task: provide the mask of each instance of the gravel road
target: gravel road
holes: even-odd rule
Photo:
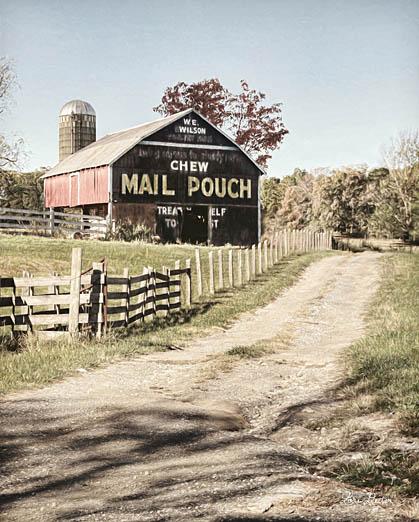
[[[192,341],[181,350],[155,353],[90,372],[85,372],[43,389],[10,395],[1,403],[1,459],[3,470],[0,480],[3,520],[84,520],[152,521],[209,520],[392,520],[397,507],[381,504],[359,505],[345,501],[348,493],[342,486],[310,472],[306,457],[294,447],[284,434],[291,418],[300,411],[323,401],[341,382],[343,377],[342,352],[363,334],[363,314],[379,283],[379,254],[363,253],[328,257],[310,266],[297,283],[269,305],[244,315],[227,330],[218,329],[210,336]],[[229,371],[210,371],[226,350],[236,346],[248,346],[266,340],[275,350],[262,358],[238,360]],[[335,499],[327,505],[321,502],[329,495]]]

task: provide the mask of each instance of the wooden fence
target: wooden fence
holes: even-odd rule
[[[163,267],[159,270],[146,266],[141,274],[131,274],[127,267],[120,275],[108,274],[106,259],[96,263],[88,270],[82,273],[82,253],[80,248],[73,248],[70,276],[56,275],[35,277],[26,272],[20,277],[0,277],[0,326],[8,327],[14,332],[42,331],[44,335],[51,336],[64,332],[74,335],[81,331],[87,331],[99,336],[108,328],[121,327],[167,315],[172,311],[190,307],[193,299],[199,299],[205,294],[212,295],[227,288],[241,287],[267,272],[284,257],[292,254],[331,249],[333,235],[329,232],[318,233],[306,230],[299,231],[281,230],[274,233],[262,242],[249,248],[235,247],[221,247],[217,249],[196,248],[194,267],[188,258],[182,268],[180,260],[176,262],[174,268]],[[196,278],[194,292],[192,286],[192,272]],[[203,262],[203,255],[207,256],[207,261]]]
[[[305,230],[276,230],[259,244],[248,247],[233,247],[229,248],[223,247],[208,251],[208,260],[204,263],[208,270],[203,269],[203,256],[202,249],[196,247],[195,256],[195,270],[196,282],[194,294],[199,298],[205,294],[213,295],[217,291],[221,291],[226,288],[240,287],[266,273],[283,258],[293,254],[300,254],[315,251],[332,250],[332,231],[319,232],[303,229]],[[208,271],[208,277],[205,281],[204,274]]]
[[[57,212],[52,209],[41,211],[18,209],[0,207],[0,230],[6,231],[23,232],[27,232],[35,234],[53,235],[57,232],[61,232],[68,235],[72,235],[79,233],[93,237],[105,237],[107,229],[107,222],[105,218],[97,216],[91,216],[82,214]]]
[[[126,268],[121,276],[107,274],[106,260],[96,263],[86,272],[81,272],[82,260],[80,248],[74,248],[72,252],[71,274],[67,276],[56,276],[34,277],[27,273],[20,277],[0,277],[0,326],[10,327],[15,332],[42,331],[46,337],[68,332],[73,335],[86,330],[99,336],[108,328],[126,326],[159,316],[164,316],[175,310],[191,306],[191,274],[190,263],[182,269],[177,261],[174,269],[164,268],[160,271],[150,267],[144,268],[143,273],[138,275],[131,275]]]

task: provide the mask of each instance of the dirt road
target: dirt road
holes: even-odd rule
[[[120,521],[207,520],[346,520],[389,520],[398,508],[381,504],[360,505],[347,501],[352,492],[312,472],[308,456],[315,453],[315,447],[305,454],[296,446],[302,431],[290,430],[293,419],[328,403],[331,391],[338,388],[343,376],[341,356],[345,348],[362,335],[364,311],[378,284],[379,254],[365,254],[328,257],[308,268],[298,283],[269,305],[243,317],[226,331],[218,330],[209,337],[192,342],[181,350],[156,353],[93,372],[86,372],[44,389],[9,396],[1,405],[2,473],[0,498],[6,520],[116,520]],[[273,352],[259,359],[238,359],[227,367],[222,354],[235,346],[249,346],[262,341],[268,342]],[[325,505],[324,499],[331,494],[334,499]]]

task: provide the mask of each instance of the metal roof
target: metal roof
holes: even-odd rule
[[[263,169],[238,145],[233,140],[194,109],[187,109],[187,110],[135,127],[107,135],[73,154],[67,157],[51,169],[42,177],[45,178],[61,174],[75,172],[83,169],[107,165],[110,165],[144,139],[190,112],[194,112],[204,119],[207,123],[220,132],[244,153],[264,175]]]
[[[96,116],[96,113],[94,109],[91,104],[85,101],[76,99],[68,102],[63,106],[60,112],[60,116],[65,116],[75,114],[89,115]]]

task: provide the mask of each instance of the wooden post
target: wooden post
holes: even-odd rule
[[[210,251],[208,255],[209,261],[209,292],[212,296],[213,295],[215,294],[214,273],[214,266],[213,251]]]
[[[95,303],[94,301],[91,302],[90,311],[92,318],[89,318],[89,323],[95,324],[95,333],[97,338],[101,338],[102,334],[102,329],[104,317],[103,313],[103,309],[104,295],[103,295],[101,279],[103,274],[103,263],[95,262],[92,265],[92,278],[91,282],[92,286],[91,293],[91,297],[97,298],[99,302]],[[94,323],[94,316],[96,320]]]
[[[238,257],[237,255],[238,260],[238,264],[237,275],[238,286],[241,287],[243,283],[242,274],[242,252],[241,247],[238,251]]]
[[[187,282],[185,290],[185,306],[188,308],[192,307],[191,306],[192,286],[191,261],[190,259],[186,259],[185,264],[186,268],[189,269],[189,273],[187,275]]]
[[[246,248],[244,252],[245,252],[245,280],[247,284],[249,282],[251,277],[250,260],[250,252],[248,248]]]
[[[169,270],[167,266],[162,266],[162,275],[167,276],[167,279],[159,281],[156,275],[155,284],[157,286],[158,281],[164,283],[161,288],[159,293],[156,287],[156,308],[158,303],[163,304],[166,308],[165,310],[161,310],[162,315],[166,317],[168,313],[168,309],[170,305],[170,297]],[[162,294],[168,294],[166,298],[161,300],[157,301],[158,296]],[[158,311],[156,309],[156,316]]]
[[[263,273],[262,253],[262,245],[260,242],[258,245],[258,273],[259,275]]]
[[[278,256],[280,260],[283,256],[283,236],[282,231],[279,231],[278,234]]]
[[[54,235],[55,221],[55,213],[54,208],[50,208],[49,211],[49,232],[52,237]]]
[[[199,248],[196,248],[195,251],[196,268],[197,280],[197,295],[199,299],[202,295],[203,293],[202,274],[201,266],[200,253]]]
[[[271,238],[269,240],[269,265],[271,268],[274,264],[273,251],[273,242],[272,235]]]
[[[142,275],[147,276],[145,280],[140,282],[140,289],[144,289],[144,292],[139,294],[137,304],[140,304],[140,307],[137,309],[141,311],[139,312],[142,316],[140,319],[143,323],[145,319],[144,313],[145,315],[146,307],[146,301],[148,294],[148,285],[149,281],[148,268],[143,266],[143,270]]]
[[[180,309],[181,307],[181,291],[182,287],[181,280],[181,274],[174,276],[174,281],[178,282],[174,285],[175,291],[175,292],[179,292],[179,296],[177,297],[172,298],[172,302],[176,305],[174,309]],[[171,308],[170,302],[171,304],[171,281],[170,270],[169,273],[169,282],[168,286],[169,290],[169,313]],[[180,270],[181,266],[181,264],[180,260],[176,260],[175,263],[175,270]]]
[[[274,263],[277,264],[279,260],[278,247],[278,233],[276,230],[274,233]]]
[[[82,252],[80,247],[72,249],[71,273],[70,290],[69,324],[69,334],[76,337],[78,333],[79,323],[80,293],[81,279],[82,257]]]
[[[16,319],[14,319],[14,329],[18,331],[31,331],[31,326],[30,319],[31,309],[28,305],[20,306],[20,314],[23,318],[24,323],[25,324],[18,328],[16,328]],[[33,288],[28,285],[28,286],[21,289],[21,296],[23,301],[26,296],[31,296],[33,293]],[[22,277],[30,279],[31,275],[28,271],[24,270],[22,273]],[[14,298],[13,302],[16,303],[17,297],[17,293],[15,288],[14,291]],[[13,308],[13,314],[15,318],[16,316],[15,305]]]
[[[157,291],[156,286],[157,280],[156,275],[156,271],[153,267],[149,267],[149,271],[151,275],[151,285],[150,285],[152,300],[153,318],[156,316],[157,312],[156,307],[157,303],[156,298]]]
[[[268,270],[268,243],[266,239],[264,242],[264,258],[263,269],[266,273]]]
[[[218,251],[218,286],[219,290],[223,290],[224,286],[223,269],[223,250],[220,248]]]
[[[229,281],[229,285],[232,289],[234,286],[234,281],[233,262],[233,250],[229,249],[228,256],[228,263]]]
[[[252,245],[252,257],[251,272],[251,276],[253,280],[256,276],[256,246],[254,245]]]
[[[123,269],[123,277],[127,279],[126,283],[122,285],[122,292],[126,294],[125,298],[124,299],[124,304],[125,308],[124,319],[125,326],[128,326],[129,318],[129,305],[130,299],[129,295],[130,291],[129,276],[129,267],[128,269],[127,267]]]

